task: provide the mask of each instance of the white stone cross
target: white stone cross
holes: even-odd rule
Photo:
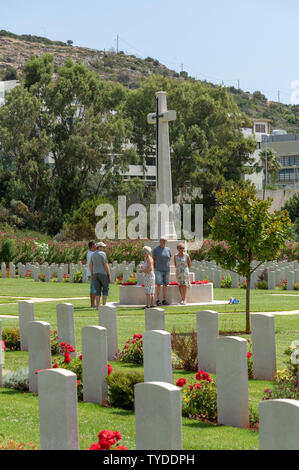
[[[170,152],[168,122],[171,121],[176,120],[176,111],[167,110],[167,105],[166,92],[162,91],[156,92],[156,113],[150,113],[147,117],[147,123],[156,125],[156,205],[164,204],[169,207],[173,204]],[[169,230],[169,234],[171,238],[176,238],[174,228],[170,223]]]

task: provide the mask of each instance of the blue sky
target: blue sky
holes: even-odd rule
[[[290,103],[292,91],[291,82],[299,80],[298,35],[299,1],[295,0],[212,0],[208,1],[198,0],[129,0],[104,1],[100,0],[0,0],[0,29],[5,29],[18,34],[33,34],[47,37],[54,40],[73,40],[75,45],[99,49],[116,49],[116,38],[119,34],[119,49],[143,57],[151,56],[173,69],[179,71],[183,69],[196,78],[237,87],[239,81],[241,89],[248,91],[260,90],[271,100],[278,101],[278,89],[281,102]]]

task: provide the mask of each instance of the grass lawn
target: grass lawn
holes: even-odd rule
[[[5,440],[12,439],[18,442],[34,443],[39,448],[38,397],[33,394],[4,389],[0,389],[0,438]],[[102,429],[119,430],[123,437],[123,444],[130,449],[135,449],[135,428],[134,413],[123,410],[86,403],[78,403],[80,448],[85,450],[95,441],[98,433]],[[183,418],[183,446],[184,450],[205,449],[258,449],[258,432],[251,430],[242,430],[224,426],[217,426]],[[58,298],[89,297],[88,285],[81,284],[35,283],[29,279],[0,279],[0,297],[0,310],[0,315],[18,315],[18,310],[14,296],[44,298]],[[245,289],[214,289],[215,300],[227,300],[232,295],[240,300],[239,304],[213,306],[213,310],[223,313],[219,318],[219,326],[222,331],[231,332],[248,339],[243,333],[245,326]],[[299,309],[299,298],[295,291],[268,291],[252,290],[251,295],[251,311],[279,311]],[[294,315],[276,315],[275,320],[278,370],[284,368],[283,352],[293,341],[299,339],[299,314]],[[122,348],[126,340],[135,333],[141,333],[145,330],[144,319],[144,310],[140,308],[118,308],[118,323],[119,347]],[[211,307],[176,307],[165,307],[167,331],[188,332],[196,329],[196,311]],[[75,327],[77,352],[81,351],[81,327],[97,324],[97,312],[89,307],[89,300],[85,299],[67,300],[75,305]],[[35,319],[50,322],[52,330],[56,328],[56,301],[35,303]],[[250,405],[256,410],[266,388],[271,388],[272,382],[251,380],[249,384]],[[4,370],[12,370],[28,365],[28,353],[19,351],[15,352],[6,351]],[[113,370],[143,369],[140,367],[112,362]],[[195,374],[184,371],[173,371],[173,382],[182,377],[191,377]],[[118,301],[118,286],[111,285],[109,301]],[[18,325],[18,319],[6,318],[2,320],[2,328],[9,326]],[[282,293],[287,296],[274,295]]]

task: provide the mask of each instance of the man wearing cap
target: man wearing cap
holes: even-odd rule
[[[156,291],[157,295],[157,303],[156,301],[157,306],[161,306],[160,295],[160,288],[163,284],[163,300],[162,305],[168,305],[168,302],[166,300],[167,286],[169,282],[170,266],[171,251],[166,245],[167,239],[164,237],[160,237],[160,245],[156,247],[153,251],[153,256],[155,272],[156,283],[157,287]]]
[[[106,301],[108,296],[109,291],[110,275],[110,271],[106,254],[104,250],[106,246],[103,242],[96,243],[96,250],[91,257],[90,266],[91,279],[93,280],[96,293],[96,307],[98,308],[100,304],[100,298],[103,292],[103,305],[106,305]]]
[[[91,260],[91,257],[96,250],[96,245],[95,241],[91,240],[88,245],[87,262],[87,275],[90,282],[90,296],[91,308],[95,308],[96,307],[95,303],[95,299],[96,295],[95,296],[96,291],[95,291],[93,279],[92,281],[91,276],[90,269],[89,265]]]

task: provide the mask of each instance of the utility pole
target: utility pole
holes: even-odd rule
[[[238,84],[238,90],[240,90],[240,80],[239,79],[237,80]]]
[[[278,88],[278,101],[280,104],[280,91]]]
[[[117,53],[118,55],[119,47],[119,36],[117,33]]]

